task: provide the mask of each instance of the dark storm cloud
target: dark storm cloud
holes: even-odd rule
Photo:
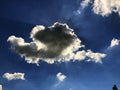
[[[72,30],[65,25],[62,25],[58,23],[56,23],[54,27],[45,28],[45,30],[38,31],[33,37],[34,39],[38,40],[43,43],[49,48],[47,48],[48,50],[43,54],[47,54],[45,56],[49,58],[53,58],[60,55],[62,51],[66,48],[72,43],[73,43],[75,39],[77,39],[76,35],[73,35],[69,33],[71,32],[72,34]]]
[[[16,52],[22,56],[26,56],[24,57],[26,58],[28,63],[36,63],[40,60],[37,59],[42,59],[46,58],[51,59],[56,58],[58,59],[61,54],[64,50],[65,49],[70,46],[70,45],[74,43],[74,44],[78,44],[77,48],[82,47],[80,44],[81,42],[74,33],[72,29],[71,29],[65,24],[55,23],[53,26],[46,28],[42,26],[38,26],[34,27],[31,33],[31,37],[33,40],[33,42],[27,43],[24,41],[24,39],[18,37],[12,36],[9,37],[8,40],[11,44],[11,48]],[[76,50],[76,47],[75,49],[72,51]]]
[[[40,60],[42,60],[48,63],[61,62],[73,60],[73,59],[76,60],[82,61],[80,60],[85,60],[86,57],[89,57],[90,59],[90,61],[101,62],[101,58],[103,58],[107,55],[100,53],[95,53],[89,50],[85,51],[86,50],[78,51],[77,50],[80,48],[85,46],[83,45],[81,45],[81,41],[73,31],[73,30],[69,28],[66,24],[62,24],[57,22],[54,25],[47,28],[43,27],[45,26],[39,25],[35,26],[32,31],[30,36],[33,41],[29,43],[26,43],[23,38],[19,37],[11,36],[8,38],[8,40],[11,44],[11,48],[17,53],[21,55],[21,56],[26,58],[24,59],[29,63],[34,63],[38,64]],[[75,53],[74,53],[75,51],[77,52]]]

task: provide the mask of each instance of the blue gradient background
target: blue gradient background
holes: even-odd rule
[[[3,86],[3,90],[70,90],[70,88],[73,90],[112,90],[112,87],[115,83],[120,89],[120,48],[119,46],[110,51],[108,50],[107,49],[110,44],[111,40],[114,38],[120,39],[120,16],[117,14],[113,13],[107,17],[103,17],[99,15],[95,15],[92,11],[90,6],[84,9],[80,15],[76,15],[74,12],[78,9],[81,1],[79,0],[0,0],[0,56],[0,82]],[[7,39],[10,35],[14,35],[19,37],[23,37],[26,41],[31,41],[29,37],[32,28],[36,25],[43,25],[47,27],[51,25],[55,22],[59,22],[66,23],[70,26],[69,27],[74,29],[74,31],[77,35],[82,41],[82,43],[87,47],[84,49],[90,49],[94,51],[95,52],[103,52],[107,54],[107,57],[103,60],[103,64],[96,63],[92,62],[87,62],[83,61],[79,62],[77,61],[73,62],[69,62],[57,64],[48,64],[44,62],[40,62],[40,66],[38,67],[35,65],[26,63],[23,58],[22,58],[18,55],[14,53],[10,50],[10,45],[7,41]],[[2,79],[2,75],[7,72],[11,73],[16,72],[21,72],[25,73],[25,77],[26,79],[25,81],[17,80],[13,81],[9,81],[3,78]],[[59,72],[63,72],[62,73],[67,76],[66,80],[60,84],[55,75]],[[59,83],[59,85],[55,85]]]

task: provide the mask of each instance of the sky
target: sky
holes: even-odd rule
[[[120,52],[120,0],[0,0],[0,42],[1,40],[0,47],[0,87],[4,90],[64,90],[112,90],[113,85],[116,84],[119,90],[120,88]]]

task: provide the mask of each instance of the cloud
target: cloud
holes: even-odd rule
[[[92,0],[94,1],[90,0],[83,0],[80,4],[80,6],[78,10],[77,9],[77,14],[80,14],[82,10],[88,6],[90,2],[91,4],[92,2],[91,6],[92,4],[92,9],[94,13],[102,16],[107,16],[114,12],[114,13],[118,13],[120,16],[120,0]]]
[[[16,37],[13,35],[9,37],[7,41],[9,41],[11,44],[11,49],[15,51],[17,53],[22,57],[25,57],[25,61],[26,59],[27,63],[31,63],[39,65],[39,61],[44,61],[48,63],[53,64],[55,62],[63,62],[73,60],[80,60],[78,61],[85,60],[87,56],[91,61],[100,62],[102,61],[100,60],[106,56],[107,55],[100,53],[95,53],[91,51],[88,50],[88,51],[83,50],[79,51],[79,49],[84,47],[86,46],[81,44],[82,42],[77,36],[74,32],[73,29],[69,28],[67,24],[64,24],[56,22],[55,24],[47,28],[41,25],[38,25],[33,28],[31,32],[30,37],[32,40],[32,42],[28,43],[22,38],[20,37]]]
[[[98,15],[106,16],[112,13],[113,12],[118,13],[120,16],[120,0],[94,0],[93,6],[93,10],[95,14],[100,14]]]
[[[15,80],[20,79],[21,80],[25,80],[24,75],[26,74],[22,73],[12,73],[14,74],[10,73],[5,73],[3,76],[3,78],[5,78],[9,80]]]
[[[111,43],[109,47],[112,48],[119,45],[120,44],[120,40],[113,38],[111,41]]]
[[[120,40],[115,38],[114,37],[111,41],[110,45],[108,47],[105,52],[106,52],[107,56],[107,57],[115,59],[116,57],[116,59],[119,58],[120,48]]]
[[[2,90],[2,85],[0,85],[0,90]]]
[[[65,74],[64,76],[60,71],[59,74],[58,72],[56,76],[59,81],[63,82],[66,78]]]
[[[97,63],[102,63],[102,60],[101,59],[106,57],[106,54],[100,53],[94,53],[93,51],[89,50],[86,51],[84,50],[80,51],[78,51],[75,55],[74,59],[79,60],[86,60],[84,59],[89,58],[89,61],[93,61]]]
[[[87,7],[89,5],[90,1],[91,0],[83,0],[80,5],[81,5],[81,6],[83,9]]]
[[[76,15],[81,14],[82,10],[84,10],[89,4],[90,3],[92,2],[89,0],[83,0],[80,4],[80,6],[76,12],[74,13],[78,14]]]
[[[102,60],[101,59],[106,57],[106,54],[100,53],[94,53],[93,51],[89,50],[86,52],[86,56],[90,58],[91,59],[90,62],[92,60],[97,63],[97,62],[102,63]]]

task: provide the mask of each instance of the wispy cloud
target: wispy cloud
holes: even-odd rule
[[[90,2],[91,4],[91,0],[83,0],[80,4],[79,8],[77,9],[76,14],[81,14],[81,13],[89,4]]]

